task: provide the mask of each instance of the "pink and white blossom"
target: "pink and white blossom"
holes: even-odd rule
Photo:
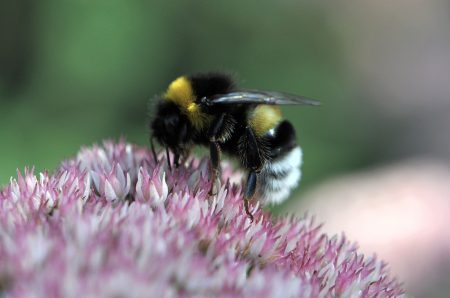
[[[169,170],[163,157],[155,165],[148,150],[121,142],[117,144],[107,142],[101,147],[84,148],[74,159],[63,162],[53,175],[43,173],[36,176],[29,170],[12,180],[0,193],[0,294],[9,297],[258,297],[399,297],[404,295],[401,286],[390,276],[385,264],[373,257],[366,258],[342,236],[330,237],[320,232],[320,227],[309,216],[301,219],[285,218],[276,219],[257,205],[252,206],[255,222],[250,222],[243,209],[241,184],[230,181],[240,181],[241,173],[235,173],[225,164],[217,194],[209,197],[209,160],[192,158],[177,169]]]

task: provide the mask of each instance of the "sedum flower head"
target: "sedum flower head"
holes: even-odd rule
[[[148,150],[122,142],[82,149],[75,158],[63,162],[53,175],[46,173],[36,175],[30,170],[20,173],[0,193],[0,296],[13,297],[266,297],[394,297],[403,296],[403,290],[395,280],[389,276],[385,264],[373,257],[365,258],[343,237],[329,237],[320,232],[320,226],[309,217],[300,219],[272,217],[257,205],[253,206],[254,222],[250,222],[243,209],[241,185],[230,182],[240,180],[241,174],[233,172],[227,164],[222,165],[222,183],[216,195],[209,197],[209,160],[192,158],[179,168],[169,172],[163,157],[155,165]]]

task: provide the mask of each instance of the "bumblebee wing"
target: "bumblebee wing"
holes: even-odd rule
[[[225,94],[220,94],[213,97],[207,99],[209,105],[216,105],[239,104],[257,104],[280,105],[311,105],[315,106],[320,105],[319,101],[305,97],[282,92],[263,91],[255,90],[247,90],[241,91],[232,92]]]

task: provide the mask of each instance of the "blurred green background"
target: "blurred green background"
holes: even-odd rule
[[[54,169],[62,159],[73,156],[81,146],[125,136],[128,141],[148,146],[147,105],[153,96],[164,91],[170,81],[179,75],[211,70],[226,71],[236,75],[243,87],[293,92],[319,99],[324,104],[319,108],[285,108],[285,116],[294,122],[305,156],[303,190],[326,177],[396,159],[412,153],[407,144],[398,141],[418,115],[397,115],[384,112],[394,106],[389,98],[390,93],[375,79],[372,85],[370,65],[364,65],[365,60],[375,64],[384,60],[390,46],[395,51],[396,38],[406,36],[404,43],[409,47],[409,38],[418,34],[414,27],[403,30],[402,19],[397,27],[384,24],[388,20],[396,24],[391,11],[402,13],[401,7],[390,7],[390,15],[380,17],[373,14],[373,9],[383,4],[366,6],[345,1],[335,3],[282,1],[272,2],[207,1],[179,2],[111,1],[21,0],[1,3],[0,70],[0,184],[5,184],[18,168],[35,165],[37,170]],[[421,148],[434,154],[433,149]]]
[[[384,189],[385,193],[393,193],[400,199],[407,199],[410,180],[417,173],[423,173],[419,180],[437,181],[441,188],[426,183],[411,191],[420,202],[441,198],[448,207],[448,183],[441,183],[434,177],[444,177],[441,171],[435,171],[434,165],[449,165],[450,151],[450,6],[449,0],[307,1],[176,1],[10,0],[2,0],[0,4],[0,185],[5,185],[18,169],[34,165],[37,171],[52,170],[64,159],[74,156],[80,147],[123,136],[129,141],[148,147],[148,106],[154,96],[163,92],[171,81],[180,75],[204,71],[225,71],[235,75],[242,87],[291,92],[318,99],[323,103],[320,108],[306,107],[284,108],[285,116],[294,123],[304,154],[302,185],[293,197],[308,198],[308,193],[317,189],[321,198],[359,186],[357,179],[342,188],[330,187],[322,193],[320,184],[350,172],[356,178],[367,177],[371,179],[370,196],[363,190],[360,195],[368,198],[362,212],[377,211],[382,222],[384,209],[371,206],[380,187],[376,182],[382,178],[364,175],[381,166],[391,165],[400,180],[395,190]],[[421,259],[432,273],[436,264],[444,268],[419,281],[404,275],[407,285],[417,297],[439,297],[441,285],[449,283],[441,272],[450,272],[450,252],[441,241],[427,242],[429,256],[416,255],[402,259],[402,252],[387,260],[403,260],[406,265]],[[432,162],[431,172],[413,164],[405,175],[401,164],[415,158]],[[424,216],[410,220],[400,209],[397,222],[401,236],[404,222],[436,222]],[[413,232],[417,236],[409,245],[415,247],[424,242],[421,235],[431,235],[429,227]],[[300,206],[289,210],[303,213],[306,207]],[[440,205],[427,202],[437,210],[444,210]],[[308,199],[294,199],[290,202],[308,202]],[[399,244],[389,243],[388,247],[402,248]],[[391,174],[381,174],[390,182]],[[345,202],[339,202],[337,209],[342,209]]]

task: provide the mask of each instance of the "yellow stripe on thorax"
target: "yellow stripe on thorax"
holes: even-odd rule
[[[196,99],[192,86],[191,82],[186,77],[182,76],[173,81],[169,86],[164,96],[166,100],[174,102],[180,108],[181,112],[185,114],[189,119],[192,125],[197,129],[201,129],[212,120],[209,115],[202,113],[199,106],[195,103]]]
[[[268,105],[258,105],[254,110],[249,119],[250,125],[257,136],[262,136],[270,130],[270,129],[275,128],[282,118],[281,110],[278,106]]]

